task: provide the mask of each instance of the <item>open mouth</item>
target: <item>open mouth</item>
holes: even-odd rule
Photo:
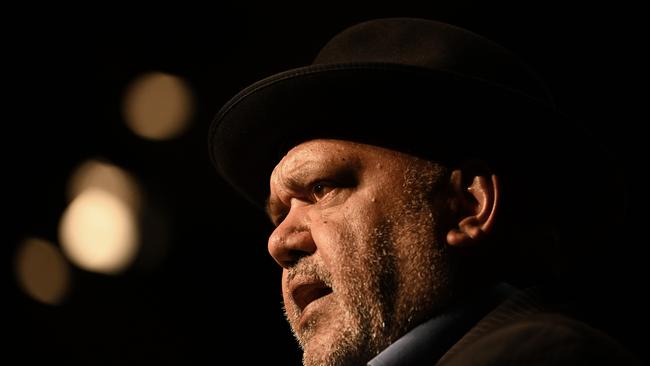
[[[311,282],[306,282],[297,284],[292,290],[291,293],[295,303],[302,311],[311,303],[316,300],[325,296],[333,292],[333,290],[322,281],[313,281]]]

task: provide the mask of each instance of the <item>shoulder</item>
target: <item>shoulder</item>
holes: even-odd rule
[[[606,334],[586,324],[562,314],[550,313],[535,313],[505,324],[480,337],[464,347],[452,357],[445,360],[444,365],[588,365],[598,364],[611,365],[635,365],[640,363],[617,342]]]

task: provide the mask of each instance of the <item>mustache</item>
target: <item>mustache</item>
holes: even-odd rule
[[[327,285],[328,287],[332,288],[332,278],[331,273],[320,265],[316,263],[310,258],[303,257],[296,262],[294,266],[293,266],[287,270],[287,279],[289,283],[293,281],[294,278],[298,276],[316,279],[321,281]]]

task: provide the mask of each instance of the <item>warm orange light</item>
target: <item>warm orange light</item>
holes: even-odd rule
[[[114,165],[96,160],[89,160],[78,167],[69,180],[68,189],[68,198],[72,200],[87,189],[94,188],[101,189],[112,194],[121,200],[135,211],[139,209],[141,202],[141,197],[140,190],[136,181],[131,175],[122,169]]]
[[[162,140],[176,137],[182,133],[187,127],[194,109],[194,104],[192,94],[187,84],[179,77],[160,72],[152,72],[143,75],[133,81],[126,91],[124,98],[124,114],[127,125],[133,132],[142,137],[155,140]]]
[[[133,260],[137,252],[138,239],[136,218],[132,210],[116,196],[102,189],[91,188],[84,191],[74,199],[64,213],[60,225],[60,239],[64,252],[70,260],[80,267],[90,271],[112,274],[123,271]]]
[[[70,286],[70,273],[69,266],[59,249],[49,242],[45,240],[36,238],[29,238],[21,243],[16,253],[15,262],[16,278],[21,289],[32,298],[43,303],[53,305],[61,304],[69,292]]]

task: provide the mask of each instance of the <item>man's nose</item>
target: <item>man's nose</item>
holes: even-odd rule
[[[313,254],[316,250],[316,245],[313,239],[308,223],[304,221],[304,216],[301,211],[304,211],[299,207],[294,207],[283,221],[273,232],[270,236],[268,242],[268,251],[277,263],[284,268],[289,268],[302,257]]]

